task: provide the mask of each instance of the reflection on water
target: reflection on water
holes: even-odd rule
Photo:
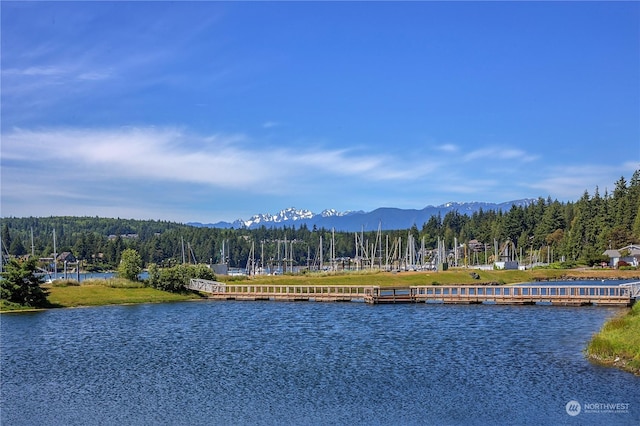
[[[30,314],[4,314],[1,319],[2,393],[1,424],[266,424],[638,424],[640,420],[640,378],[614,369],[595,366],[586,361],[581,353],[589,337],[619,308],[526,306],[370,305],[354,303],[204,302],[54,310]],[[568,415],[564,406],[571,400],[587,403],[617,402],[630,404],[626,413]]]

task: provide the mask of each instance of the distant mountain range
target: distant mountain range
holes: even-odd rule
[[[457,211],[462,214],[471,215],[479,210],[488,211],[509,211],[513,205],[520,206],[526,206],[534,202],[534,199],[523,199],[500,203],[471,202],[465,203],[452,202],[436,206],[428,206],[420,210],[415,209],[379,208],[370,212],[358,211],[339,212],[333,209],[327,209],[318,214],[303,209],[287,208],[274,215],[268,214],[257,214],[246,220],[239,219],[233,222],[221,222],[204,224],[197,222],[191,222],[187,225],[199,227],[224,228],[245,228],[254,229],[264,226],[268,228],[280,228],[285,226],[298,228],[304,224],[310,229],[314,227],[349,232],[362,231],[376,231],[380,225],[381,230],[389,230],[408,229],[415,224],[419,228],[433,216],[438,215],[444,216],[451,211]]]

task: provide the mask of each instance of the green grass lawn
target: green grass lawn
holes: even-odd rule
[[[96,279],[83,281],[81,285],[76,280],[63,280],[57,281],[52,285],[43,286],[49,293],[48,300],[51,308],[63,308],[85,306],[94,306],[120,304],[153,303],[179,301],[202,298],[194,293],[179,294],[167,292],[144,286],[142,282],[135,282],[117,278],[111,279]],[[2,301],[0,305],[0,311],[17,311],[32,310],[33,308],[20,306]]]
[[[81,286],[57,287],[51,288],[48,299],[53,306],[60,307],[95,306],[100,305],[161,302],[180,301],[198,298],[198,296],[191,294],[179,294],[171,293],[147,287],[135,288],[109,287],[98,285],[83,285]]]
[[[624,315],[613,318],[606,322],[600,331],[594,335],[588,346],[586,351],[589,358],[602,364],[615,366],[626,370],[640,376],[640,302],[637,303]]]

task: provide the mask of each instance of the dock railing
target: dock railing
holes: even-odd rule
[[[636,282],[620,284],[620,287],[627,288],[631,299],[637,300],[640,299],[640,281],[639,281],[637,282]]]
[[[208,293],[210,298],[224,300],[291,300],[344,301],[359,300],[370,302],[377,293],[374,286],[317,286],[295,285],[249,284],[227,284],[199,279],[191,279],[187,288]]]
[[[477,286],[467,285],[439,286],[429,285],[404,288],[382,288],[378,286],[338,286],[249,284],[230,284],[200,279],[192,279],[187,287],[193,290],[208,293],[209,298],[217,300],[270,300],[293,301],[362,301],[373,304],[384,303],[470,303],[523,304],[584,305],[631,305],[640,295],[640,282],[616,286],[598,285],[536,285],[498,286]]]
[[[520,285],[518,286],[417,286],[411,287],[411,293],[416,302],[467,303],[525,304],[544,303],[570,305],[596,304],[601,305],[627,305],[631,303],[630,287],[618,286],[588,286]]]
[[[186,288],[196,291],[200,291],[208,293],[224,293],[226,289],[226,284],[221,282],[202,279],[190,279],[190,281]]]

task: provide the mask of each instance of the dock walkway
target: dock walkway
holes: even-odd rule
[[[557,285],[487,286],[456,285],[452,286],[414,286],[402,288],[387,288],[376,286],[299,286],[248,284],[226,284],[221,282],[198,279],[191,279],[187,288],[207,293],[208,298],[216,300],[233,300],[254,301],[263,300],[286,301],[346,302],[355,301],[377,304],[410,303],[477,304],[540,304],[570,306],[596,305],[601,306],[629,306],[640,297],[640,282],[616,286],[606,285]]]

